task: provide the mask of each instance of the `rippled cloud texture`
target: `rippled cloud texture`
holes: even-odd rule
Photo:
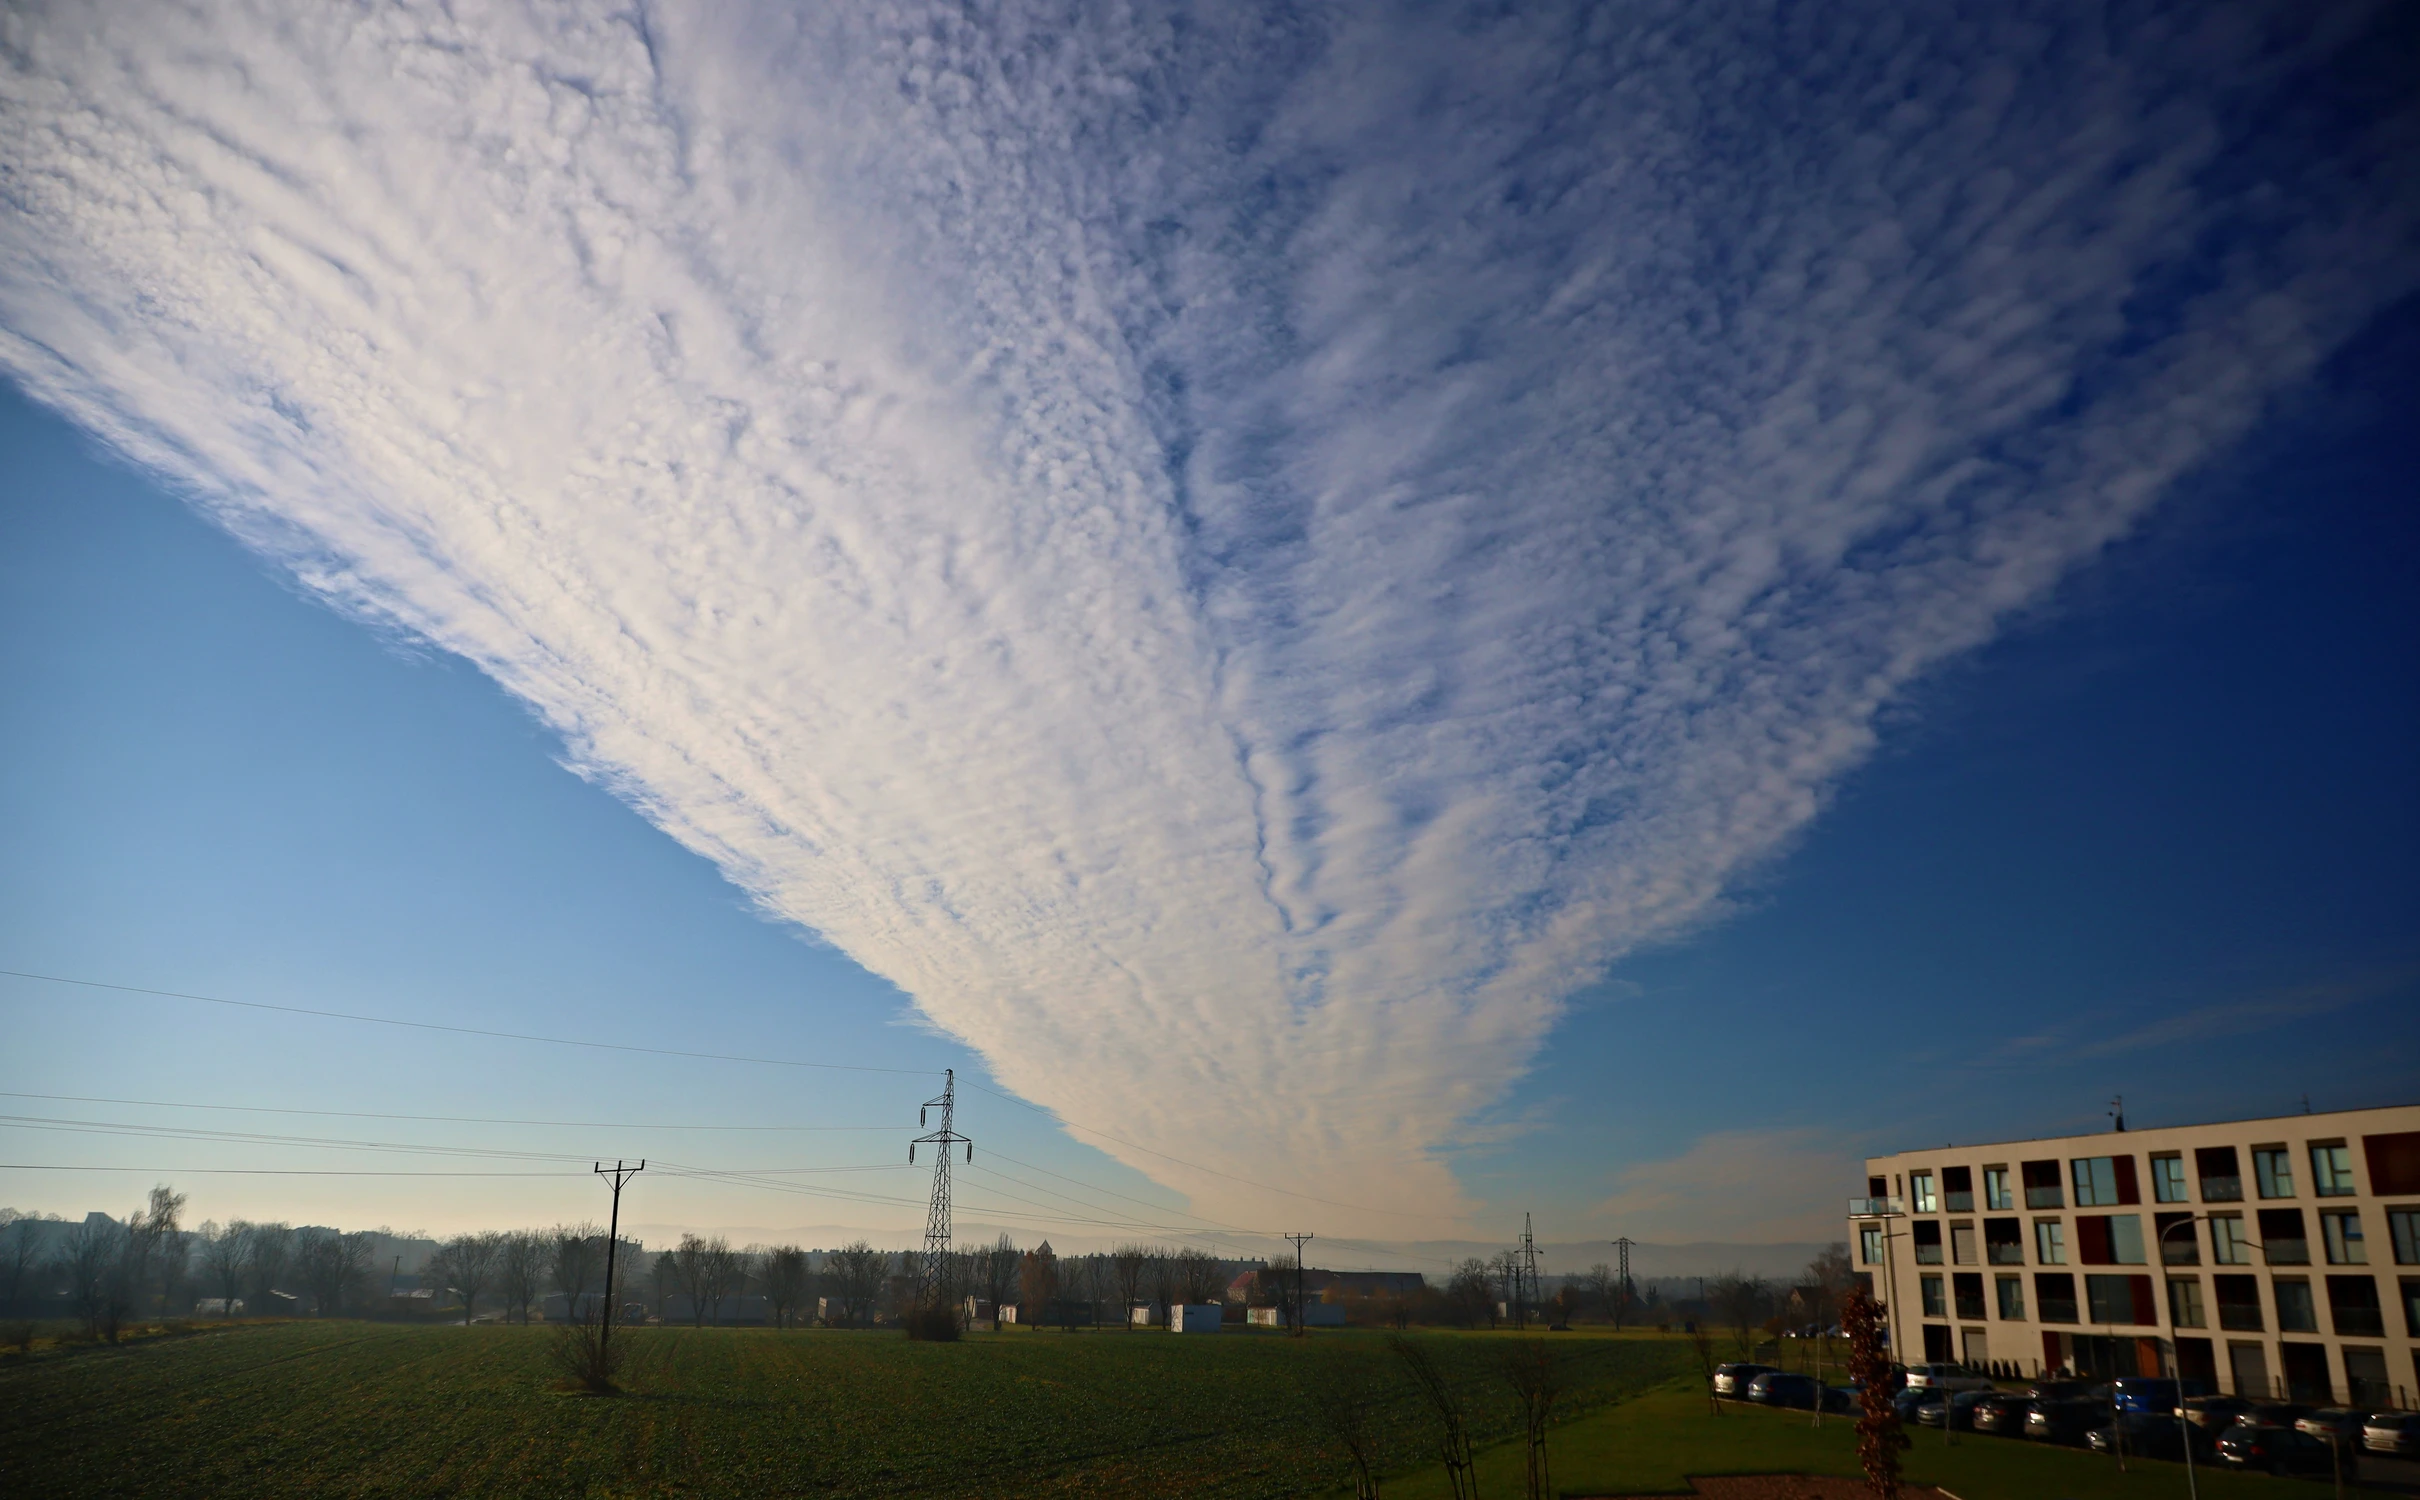
[[[1569,993],[1634,944],[1688,922],[1813,815],[1894,692],[2088,557],[2410,282],[2413,213],[2394,128],[2271,109],[2358,40],[2244,12],[2108,19],[2082,9],[1596,5],[1510,16],[1414,6],[1258,15],[1241,6],[219,5],[14,4],[0,23],[0,360],[19,383],[167,475],[333,600],[471,658],[562,733],[574,761],[777,911],[894,981],[1021,1092],[1145,1147],[1373,1207],[1450,1215],[1462,1200],[1434,1150],[1514,1080]],[[1260,1222],[1276,1205],[1234,1182],[1112,1146],[1210,1211]]]

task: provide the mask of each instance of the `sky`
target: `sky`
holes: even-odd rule
[[[1356,1252],[1510,1234],[1755,1243],[1823,1239],[1868,1150],[2092,1127],[2117,1092],[2145,1122],[2409,1100],[2418,1054],[2411,399],[2420,387],[2412,25],[2389,8],[2002,9],[1969,23],[1876,7],[1242,8],[563,6],[13,9],[0,50],[0,569],[5,636],[0,951],[0,977],[0,1202],[77,1213],[174,1175],[204,1212],[441,1229],[598,1213],[590,1157],[649,1155],[646,1227],[915,1235],[926,1181],[904,1148],[945,1067],[963,1080],[961,1218],[1030,1235],[1191,1234],[1232,1246],[1307,1227]]]

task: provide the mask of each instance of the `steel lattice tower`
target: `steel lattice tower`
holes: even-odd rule
[[[951,1146],[962,1144],[966,1147],[966,1160],[971,1163],[972,1140],[954,1132],[954,1069],[945,1070],[944,1093],[920,1107],[919,1126],[927,1125],[929,1112],[937,1107],[942,1113],[941,1129],[912,1140],[908,1159],[913,1165],[916,1145],[937,1144],[924,1253],[918,1269],[917,1305],[938,1306],[944,1291],[946,1265],[952,1239],[951,1208]]]

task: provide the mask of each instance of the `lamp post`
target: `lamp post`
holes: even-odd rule
[[[2176,1408],[2188,1482],[2190,1500],[2198,1500],[2198,1481],[2193,1465],[2193,1432],[2186,1416],[2185,1401],[2181,1391],[2181,1366],[2176,1376],[2179,1386]],[[2206,1214],[2190,1214],[2160,1230],[2157,1239],[2164,1281],[2167,1263],[2165,1246],[2168,1236],[2179,1228],[2187,1228],[2210,1217]],[[2170,1343],[2174,1345],[2174,1310],[2171,1306],[2169,1320],[2171,1332]]]

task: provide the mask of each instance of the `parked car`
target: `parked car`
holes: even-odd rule
[[[2115,1422],[2095,1428],[2087,1435],[2086,1444],[2092,1451],[2106,1453],[2114,1451],[2122,1434],[2125,1454],[2164,1459],[2182,1459],[2186,1439],[2184,1426],[2174,1414],[2120,1410]]]
[[[2003,1400],[2007,1394],[1994,1389],[1980,1390],[1962,1390],[1949,1393],[1945,1402],[1927,1404],[1917,1409],[1916,1420],[1923,1425],[1940,1428],[1946,1422],[1952,1430],[1973,1431],[1976,1411],[1981,1404]]]
[[[2323,1440],[2338,1443],[2350,1450],[2359,1446],[2362,1440],[2362,1431],[2369,1413],[2343,1408],[2327,1408],[2311,1412],[2297,1419],[2293,1425],[2300,1431]]]
[[[2112,1382],[2112,1403],[2118,1410],[2152,1413],[2174,1413],[2179,1401],[2207,1395],[2207,1388],[2198,1381],[2139,1377],[2122,1377]]]
[[[1946,1393],[1936,1389],[1909,1386],[1900,1390],[1892,1398],[1893,1409],[1902,1424],[1921,1422],[1920,1412],[1926,1407],[1939,1407],[1946,1399]]]
[[[2259,1405],[2249,1397],[2223,1396],[2189,1397],[2185,1403],[2185,1418],[2208,1444],[2212,1444],[2244,1413]]]
[[[1746,1399],[1756,1403],[1801,1410],[1813,1410],[1822,1393],[1821,1384],[1809,1375],[1777,1371],[1771,1371],[1755,1376],[1747,1388]]]
[[[1854,1413],[1861,1410],[1861,1391],[1853,1386],[1830,1386],[1823,1391],[1823,1409],[1827,1412]]]
[[[2256,1414],[2247,1414],[2221,1436],[2216,1446],[2216,1457],[2231,1468],[2259,1470],[2274,1474],[2333,1473],[2338,1459],[2329,1444],[2286,1423],[2268,1421]]]
[[[1716,1367],[1713,1377],[1713,1390],[1716,1395],[1745,1400],[1748,1386],[1756,1376],[1774,1371],[1775,1367],[1752,1363],[1724,1363]]]
[[[2029,1439],[2072,1445],[2082,1444],[2091,1431],[2108,1423],[2111,1411],[2107,1387],[2095,1387],[2066,1397],[2034,1400],[2029,1407],[2026,1420],[2026,1435]]]
[[[1996,1391],[1982,1396],[1974,1406],[1971,1425],[1974,1431],[2009,1436],[2022,1436],[2027,1412],[2033,1399],[2026,1393]]]
[[[2362,1447],[2370,1453],[2400,1456],[2420,1456],[2420,1413],[2389,1411],[2381,1411],[2369,1416],[2362,1428]]]
[[[1989,1378],[1958,1364],[1934,1362],[1910,1366],[1907,1372],[1907,1385],[1912,1388],[1934,1388],[1950,1391],[1981,1390],[1994,1388]]]

